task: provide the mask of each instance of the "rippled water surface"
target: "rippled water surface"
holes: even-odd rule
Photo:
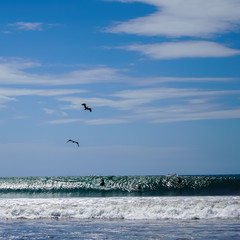
[[[140,240],[149,239],[176,240],[188,240],[192,239],[201,240],[209,240],[213,239],[220,240],[240,240],[240,223],[236,220],[232,221],[226,220],[209,220],[207,221],[195,220],[188,221],[176,220],[154,221],[112,220],[43,220],[13,220],[9,221],[0,221],[0,239],[20,239],[24,240],[31,239],[56,239],[60,240],[85,239],[136,239]]]

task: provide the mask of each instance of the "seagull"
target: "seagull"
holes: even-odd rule
[[[92,111],[93,110],[89,107],[85,105],[87,104],[83,103],[82,105],[84,106],[84,110],[89,110],[91,113]]]
[[[76,143],[78,146],[79,148],[79,143],[76,141],[70,139],[66,142],[68,143],[69,142]]]

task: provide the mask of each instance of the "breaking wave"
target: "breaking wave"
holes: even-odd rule
[[[93,176],[71,177],[37,177],[15,178],[0,178],[0,198],[7,197],[105,197],[136,196],[217,196],[240,195],[240,175],[233,176],[153,176]],[[100,183],[104,181],[104,185]]]

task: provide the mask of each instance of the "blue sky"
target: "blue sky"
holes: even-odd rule
[[[1,161],[0,176],[110,175],[143,175],[188,174],[239,174],[240,166],[240,35],[240,1],[234,0],[91,0],[36,0],[4,1],[0,3],[0,148],[0,157]],[[83,101],[94,110],[91,113],[83,110]],[[80,147],[66,142],[69,138],[80,142]]]

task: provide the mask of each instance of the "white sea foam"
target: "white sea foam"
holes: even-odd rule
[[[216,197],[132,197],[110,198],[52,198],[38,199],[34,198],[0,199],[0,219],[19,219],[23,218],[30,219],[44,219],[55,218],[64,219],[68,218],[79,219],[136,219],[141,220],[145,219],[149,220],[168,219],[214,219],[218,218],[223,219],[240,219],[240,196],[233,196],[223,197],[220,196]]]

